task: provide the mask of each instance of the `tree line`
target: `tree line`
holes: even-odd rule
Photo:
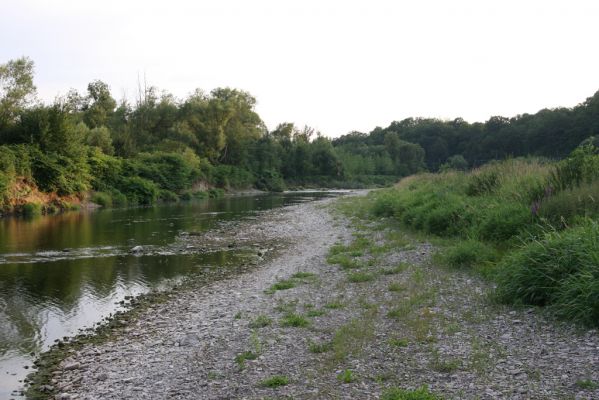
[[[255,110],[256,100],[249,92],[230,88],[218,88],[208,92],[197,89],[183,100],[140,82],[135,100],[116,100],[105,82],[98,80],[89,83],[85,94],[72,90],[48,105],[37,100],[34,82],[34,62],[27,58],[20,58],[0,65],[0,200],[4,210],[14,209],[24,202],[32,188],[59,196],[82,197],[91,192],[100,203],[150,204],[158,200],[174,200],[191,197],[208,187],[228,189],[253,187],[276,191],[302,186],[355,187],[389,184],[400,178],[426,169],[467,168],[486,160],[529,155],[560,157],[566,155],[582,141],[599,131],[599,92],[576,107],[540,111],[533,115],[524,114],[513,118],[493,117],[484,123],[469,123],[459,118],[452,121],[435,119],[409,118],[366,133],[353,132],[333,140],[306,126],[301,129],[288,121],[269,131]]]

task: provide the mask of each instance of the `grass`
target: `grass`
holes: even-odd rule
[[[589,379],[585,379],[583,380],[579,380],[576,382],[576,386],[584,390],[594,390],[599,389],[599,382],[596,382]]]
[[[311,353],[318,354],[327,352],[331,350],[332,348],[332,343],[330,342],[324,342],[318,343],[314,342],[310,342],[309,345],[309,350]]]
[[[340,309],[344,307],[344,305],[342,302],[338,301],[333,301],[324,305],[324,308],[331,309]]]
[[[298,272],[292,275],[292,279],[303,279],[314,278],[315,276],[315,274],[307,272]]]
[[[515,159],[491,163],[469,172],[426,173],[405,178],[392,189],[375,191],[359,200],[351,212],[354,216],[369,219],[384,219],[388,236],[404,242],[404,232],[427,235],[426,240],[435,242],[440,238],[451,244],[435,256],[435,262],[452,268],[472,270],[495,283],[498,288],[496,299],[505,303],[544,306],[561,318],[594,327],[599,327],[599,307],[594,299],[599,298],[599,273],[596,268],[599,256],[599,153],[596,149],[579,148],[568,157],[558,163],[532,159]],[[371,244],[369,251],[373,254],[386,251]],[[384,269],[380,273],[391,274],[395,271]],[[353,265],[346,260],[345,265]]]
[[[245,362],[248,360],[253,360],[257,359],[258,355],[255,353],[251,351],[245,351],[235,357],[235,361],[242,370],[245,366]]]
[[[356,283],[360,283],[373,281],[376,277],[374,275],[370,273],[360,272],[356,272],[348,274],[348,278],[349,282]]]
[[[265,290],[265,294],[272,294],[278,291],[291,289],[296,287],[298,284],[307,283],[316,279],[316,275],[312,273],[306,272],[297,272],[288,279],[281,280],[272,285],[269,289]]]
[[[396,266],[391,268],[385,268],[380,271],[384,275],[392,275],[401,273],[407,269],[409,268],[409,264],[405,263],[401,263]]]
[[[260,386],[264,387],[273,388],[277,388],[289,384],[289,379],[287,376],[283,375],[276,375],[269,378],[265,379],[260,382]]]
[[[361,318],[357,318],[342,326],[336,331],[332,339],[333,361],[340,361],[349,355],[356,355],[361,353],[366,345],[372,341],[374,337],[373,315],[370,313],[365,313]]]
[[[306,327],[310,325],[310,321],[308,320],[303,316],[299,314],[293,313],[287,313],[281,320],[281,326],[286,327]]]
[[[297,286],[297,282],[296,281],[291,279],[286,279],[288,280],[282,280],[274,284],[268,289],[264,292],[268,294],[272,294],[278,291],[283,290],[287,290],[293,288]]]
[[[337,375],[337,379],[341,382],[346,384],[351,383],[355,381],[355,377],[352,372],[351,370],[347,369]]]
[[[388,290],[392,292],[399,292],[405,289],[403,287],[401,284],[395,282],[388,284]]]
[[[306,312],[306,316],[309,317],[317,317],[322,316],[326,314],[326,311],[322,310],[309,310]]]
[[[423,386],[418,389],[414,390],[408,390],[397,388],[391,388],[384,391],[380,399],[383,400],[440,400],[442,398],[430,392],[426,386]]]
[[[257,317],[249,323],[249,327],[253,329],[261,328],[269,326],[272,324],[272,319],[269,317],[265,315],[260,315]]]
[[[389,339],[389,344],[395,347],[407,347],[409,343],[408,339],[404,338],[391,338],[393,339]]]
[[[446,358],[442,358],[437,350],[432,352],[432,358],[430,361],[430,367],[435,371],[449,374],[454,372],[459,369],[461,365],[461,361],[456,359]]]

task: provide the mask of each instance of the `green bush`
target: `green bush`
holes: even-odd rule
[[[120,191],[124,194],[128,200],[128,203],[139,205],[149,205],[154,204],[157,198],[159,190],[155,183],[146,179],[138,177],[129,177],[127,178],[123,178],[119,186]]]
[[[210,188],[208,192],[208,197],[211,198],[220,198],[224,196],[225,192],[223,189],[219,188]]]
[[[127,197],[121,192],[115,189],[113,189],[110,193],[112,200],[112,206],[123,207],[127,205],[128,204]]]
[[[391,190],[384,190],[379,192],[374,196],[374,200],[371,211],[375,216],[380,216],[389,217],[394,215],[397,208],[397,204],[400,200],[397,190],[389,189]]]
[[[439,261],[443,264],[453,268],[471,268],[481,264],[492,262],[497,260],[497,252],[491,247],[479,241],[472,239],[468,239],[457,243],[457,244],[442,251],[437,257]]]
[[[500,181],[499,176],[497,172],[492,170],[487,170],[477,174],[473,174],[471,175],[466,187],[466,194],[469,196],[479,196],[493,193],[498,189],[500,185]]]
[[[256,181],[255,185],[257,189],[266,191],[275,192],[282,192],[287,188],[284,181],[280,174],[275,171],[267,170],[260,175]]]
[[[42,205],[38,203],[27,203],[23,205],[22,204],[21,210],[22,214],[27,217],[36,217],[41,215],[42,213]]]
[[[172,192],[168,190],[160,190],[159,193],[159,199],[164,202],[175,202],[179,201],[179,196],[177,196],[177,194]]]
[[[599,222],[589,220],[584,225],[561,232],[549,232],[541,239],[530,242],[504,259],[499,265],[498,286],[497,293],[500,299],[507,302],[541,306],[550,305],[559,315],[588,324],[599,325],[599,254]]]
[[[96,192],[92,194],[91,200],[92,202],[99,205],[103,207],[111,207],[112,205],[112,198],[109,193],[100,192]]]
[[[585,183],[578,187],[565,190],[543,200],[540,204],[538,211],[539,216],[546,219],[555,225],[562,227],[574,221],[578,217],[595,217],[599,216],[599,180],[588,183]]]
[[[176,153],[155,152],[153,153],[141,153],[134,159],[126,160],[124,168],[127,175],[132,176],[137,176],[153,182],[161,189],[170,191],[176,193],[181,191],[190,187],[194,179],[199,176],[199,172],[183,155]]]
[[[481,239],[498,243],[506,241],[514,237],[528,228],[532,227],[533,217],[529,208],[523,205],[515,203],[503,203],[489,207],[483,215],[478,229],[478,233]]]

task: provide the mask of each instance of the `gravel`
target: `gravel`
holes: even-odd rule
[[[376,399],[389,387],[416,388],[424,384],[443,397],[461,399],[599,399],[599,389],[582,388],[580,381],[599,382],[599,332],[586,330],[554,321],[538,309],[516,310],[495,305],[489,298],[492,287],[471,275],[435,267],[430,260],[434,247],[427,243],[413,243],[377,256],[367,254],[359,259],[371,264],[360,270],[374,275],[375,280],[353,284],[347,280],[348,272],[326,262],[327,251],[336,243],[350,243],[357,228],[350,221],[332,211],[330,199],[269,211],[250,221],[236,223],[234,236],[230,226],[203,236],[190,235],[184,239],[190,245],[209,247],[219,244],[257,248],[261,256],[272,250],[272,257],[261,258],[257,269],[183,292],[167,302],[149,307],[119,335],[104,344],[89,344],[63,361],[49,385],[57,391],[56,399],[251,399],[291,397],[301,399]],[[371,224],[361,227],[359,233],[383,245],[388,231]],[[282,327],[281,319],[292,312],[310,321],[307,327]],[[268,294],[270,286],[284,279],[292,279],[294,287]],[[279,375],[287,377],[289,382],[272,388],[263,383],[266,379]],[[399,264],[408,266],[394,274],[380,273]],[[351,382],[346,383],[337,376],[351,370]],[[310,352],[315,344],[322,344],[323,352]],[[291,278],[297,272],[313,273],[300,278]],[[400,290],[388,290],[391,284],[399,285]],[[251,325],[260,315],[262,323]]]

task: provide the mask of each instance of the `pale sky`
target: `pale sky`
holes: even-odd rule
[[[310,125],[331,138],[356,130],[365,132],[411,116],[447,118],[462,117],[470,122],[487,120],[492,115],[509,116],[559,106],[573,107],[599,90],[599,0],[536,1],[436,0],[391,1],[305,0],[297,1],[275,0],[152,1],[144,0],[0,0],[0,63],[25,55],[35,61],[39,98],[49,102],[72,87],[84,93],[88,82],[99,78],[109,84],[116,99],[135,94],[138,74],[146,76],[147,82],[182,99],[196,88],[207,90],[227,86],[249,91],[258,101],[257,110],[270,129],[285,121]]]

